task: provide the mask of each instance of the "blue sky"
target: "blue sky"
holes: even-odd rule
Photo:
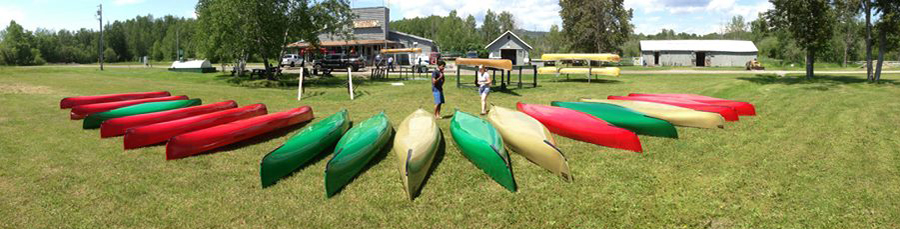
[[[5,24],[12,19],[32,30],[38,27],[56,29],[97,28],[97,21],[94,15],[98,4],[104,3],[104,20],[124,20],[140,15],[152,14],[158,16],[170,14],[185,17],[194,17],[194,8],[196,0],[65,0],[0,0],[0,22]],[[702,34],[721,31],[722,25],[735,15],[741,15],[751,20],[756,18],[757,13],[771,8],[771,4],[764,0],[625,0],[626,7],[634,9],[635,14],[632,22],[635,26],[635,31],[641,33],[656,33],[665,28],[677,31]],[[520,27],[531,30],[546,31],[554,24],[561,25],[558,0],[458,0],[454,1],[438,0],[360,0],[351,2],[352,7],[364,7],[388,5],[391,9],[391,20],[432,15],[446,15],[455,8],[460,16],[474,15],[480,24],[487,9],[494,11],[511,11]]]

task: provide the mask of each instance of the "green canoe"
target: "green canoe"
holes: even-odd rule
[[[335,145],[341,137],[350,127],[350,121],[347,109],[343,109],[337,113],[330,116],[316,123],[305,128],[297,134],[289,139],[281,146],[264,156],[260,163],[260,175],[262,186],[264,188],[274,184],[281,178],[289,174],[325,151],[330,147]]]
[[[500,133],[488,122],[473,115],[464,112],[456,111],[451,121],[450,127],[451,135],[464,156],[468,158],[471,162],[488,174],[491,178],[510,191],[514,192],[517,190],[511,167],[509,155],[505,149]]]
[[[334,155],[326,165],[325,174],[325,182],[326,196],[330,197],[337,193],[341,188],[351,181],[353,177],[359,173],[383,148],[389,141],[392,135],[393,129],[386,115],[382,112],[360,123],[347,131],[345,135],[341,137],[335,148]]]
[[[590,114],[607,122],[613,125],[632,131],[637,134],[674,138],[678,137],[676,128],[670,123],[663,120],[651,117],[630,109],[615,105],[598,103],[576,102],[562,102],[554,101],[550,105],[570,109]]]
[[[203,102],[199,99],[189,99],[187,100],[178,100],[158,102],[151,102],[134,105],[120,108],[104,112],[96,113],[90,115],[85,118],[83,122],[83,129],[90,129],[99,128],[104,121],[115,118],[130,116],[149,113],[164,111],[182,108],[199,105]]]

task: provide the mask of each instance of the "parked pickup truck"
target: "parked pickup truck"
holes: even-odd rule
[[[329,54],[322,59],[315,62],[313,67],[313,74],[317,76],[320,71],[326,74],[328,74],[335,69],[344,69],[351,68],[352,71],[357,71],[365,67],[365,59],[357,55],[337,54]]]

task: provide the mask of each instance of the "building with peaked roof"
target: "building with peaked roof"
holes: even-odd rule
[[[422,53],[413,55],[409,58],[416,58],[417,55],[428,55],[432,52],[439,52],[438,48],[432,40],[426,38],[391,30],[389,26],[390,13],[390,9],[386,7],[368,7],[364,8],[355,8],[351,11],[358,16],[353,22],[353,38],[349,40],[327,34],[319,34],[321,52],[334,53],[358,54],[364,57],[371,63],[374,59],[381,49],[406,48],[422,48]],[[305,56],[309,53],[311,47],[309,43],[300,41],[288,45],[288,52]]]
[[[699,67],[716,66],[744,66],[749,61],[757,58],[758,50],[752,41],[734,40],[641,40],[640,45],[643,65],[648,66],[695,66]]]
[[[508,59],[512,61],[513,65],[522,65],[526,64],[530,51],[534,49],[514,33],[511,31],[507,31],[501,35],[484,48],[489,51],[489,58],[496,59]]]

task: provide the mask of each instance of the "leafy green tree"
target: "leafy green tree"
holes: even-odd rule
[[[33,38],[31,32],[26,30],[20,25],[14,21],[11,21],[2,34],[2,41],[0,41],[0,63],[11,65],[31,65],[36,64],[35,60],[40,53],[38,49],[34,49],[32,44]]]
[[[832,37],[834,20],[832,10],[828,0],[769,0],[775,7],[767,13],[768,19],[777,27],[789,32],[790,36],[806,53],[806,78],[809,79],[813,77],[816,52],[826,47],[830,38]]]
[[[874,0],[874,6],[879,13],[881,14],[875,27],[877,29],[879,46],[877,63],[874,74],[873,79],[874,82],[879,82],[880,80],[885,53],[897,48],[897,42],[896,38],[900,36],[900,1],[892,0]]]
[[[498,22],[500,26],[500,32],[502,33],[506,31],[515,31],[517,28],[515,20],[513,15],[506,11],[504,11],[500,13],[498,18]]]
[[[627,41],[633,30],[633,26],[630,22],[633,14],[633,10],[624,8],[623,0],[561,0],[559,3],[562,9],[560,13],[563,23],[563,30],[570,43],[569,47],[574,51],[585,52],[592,52],[617,51]]]
[[[484,44],[487,44],[496,39],[496,38],[502,34],[500,22],[498,20],[497,14],[492,11],[488,9],[484,18],[482,25],[481,30],[483,37]]]

